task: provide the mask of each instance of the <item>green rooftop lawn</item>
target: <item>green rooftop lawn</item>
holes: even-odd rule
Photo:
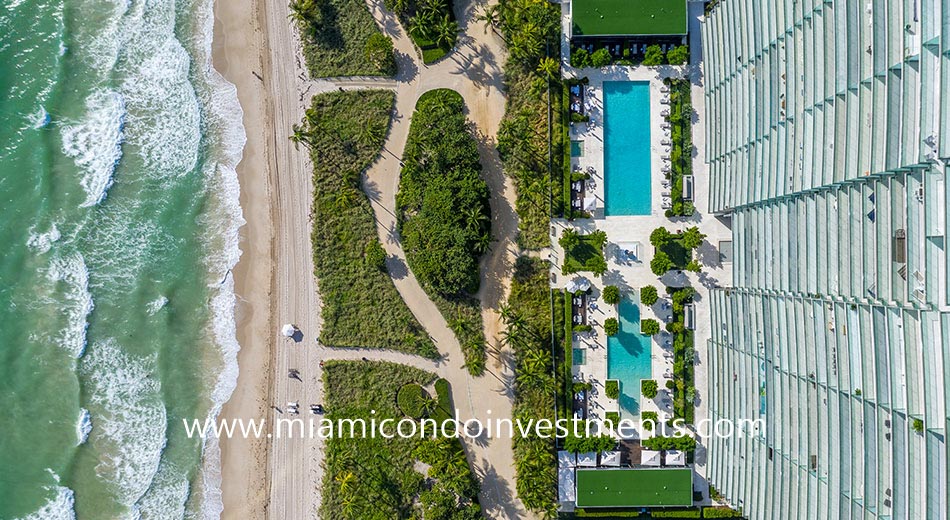
[[[573,36],[618,35],[678,35],[687,33],[687,0],[572,0],[573,16]]]
[[[639,507],[662,506],[692,506],[692,469],[629,469],[607,470],[584,470],[578,469],[576,473],[577,491],[577,507]]]

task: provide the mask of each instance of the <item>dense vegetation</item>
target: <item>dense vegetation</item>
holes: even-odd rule
[[[290,0],[291,17],[300,31],[304,57],[310,76],[315,78],[324,77],[367,75],[393,76],[396,70],[392,41],[380,32],[365,2],[361,0]]]
[[[324,519],[378,519],[411,518],[475,520],[481,518],[481,509],[478,503],[479,485],[467,462],[459,440],[442,436],[386,439],[381,436],[359,435],[351,436],[346,429],[343,435],[328,439],[326,446],[326,471],[323,483],[323,500],[320,513]],[[434,375],[412,367],[384,362],[327,361],[324,367],[324,382],[327,401],[327,418],[333,421],[344,419],[364,419],[369,426],[371,418],[379,421],[386,419],[400,420],[405,416],[395,405],[397,392],[406,385],[428,385],[436,379]],[[417,460],[429,466],[428,475],[422,475],[414,469]],[[442,398],[442,391],[437,384],[440,402]]]
[[[702,268],[698,261],[692,260],[693,251],[699,247],[707,236],[701,233],[698,228],[694,226],[674,234],[669,232],[666,228],[661,226],[651,232],[650,239],[651,243],[656,249],[650,264],[653,273],[660,276],[672,269],[685,269],[689,271],[699,272]]]
[[[620,303],[621,299],[620,291],[618,287],[613,285],[609,285],[603,288],[602,295],[603,302],[609,305],[615,305]]]
[[[387,273],[379,268],[380,250],[372,209],[360,188],[360,175],[378,155],[387,132],[394,96],[390,91],[364,91],[354,92],[334,92],[315,96],[303,122],[291,137],[298,143],[309,147],[314,165],[313,245],[315,270],[321,289],[323,326],[320,339],[324,344],[337,347],[362,347],[389,348],[436,358],[438,353],[428,336],[406,306]]]
[[[657,288],[651,285],[648,285],[641,288],[640,295],[640,299],[641,303],[648,306],[652,306],[658,299],[658,293]]]
[[[631,66],[639,65],[650,66],[659,66],[664,64],[677,65],[685,65],[689,58],[689,48],[684,45],[674,47],[664,53],[660,45],[651,45],[646,48],[642,57],[633,55],[630,50],[629,46],[625,44],[622,57],[618,58],[612,55],[606,47],[601,47],[591,52],[585,48],[571,46],[570,65],[575,68],[602,68],[610,65]]]
[[[517,262],[507,307],[501,312],[506,325],[505,342],[514,352],[516,367],[514,418],[526,423],[530,420],[556,420],[555,397],[559,386],[552,374],[554,362],[551,357],[552,326],[551,301],[547,266],[542,260],[524,257]],[[527,508],[548,517],[556,516],[557,472],[554,439],[538,437],[530,433],[523,437],[519,436],[514,439],[514,448],[518,495]]]
[[[666,211],[666,217],[693,215],[695,208],[692,201],[684,201],[683,196],[683,177],[692,173],[692,144],[691,129],[692,122],[691,85],[688,80],[674,80],[665,80],[670,87],[670,113],[666,118],[671,126],[671,139],[672,147],[670,155],[671,163],[671,168],[667,176],[672,185],[671,192],[672,208]]]
[[[424,63],[428,64],[436,61],[451,51],[457,40],[459,28],[454,16],[453,7],[451,0],[386,0],[386,6],[396,13],[411,38],[421,51]]]
[[[409,266],[438,307],[459,339],[469,371],[478,376],[484,371],[486,356],[480,302],[472,296],[479,290],[479,257],[488,250],[491,239],[488,186],[482,178],[477,145],[464,114],[464,101],[458,93],[446,88],[425,93],[417,103],[403,157],[403,165],[396,202],[399,230]]]
[[[505,66],[505,82],[508,95],[508,106],[498,134],[498,146],[506,174],[514,180],[518,194],[516,209],[519,216],[519,245],[530,250],[550,246],[548,232],[552,205],[556,214],[562,212],[562,192],[559,188],[552,193],[552,186],[561,186],[562,164],[569,143],[561,120],[566,116],[557,62],[549,57],[558,55],[559,39],[560,5],[532,0],[500,0],[496,7],[489,7],[483,18],[491,27],[500,31],[506,40],[509,56]]]

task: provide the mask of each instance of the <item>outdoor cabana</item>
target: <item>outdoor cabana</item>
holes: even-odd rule
[[[587,453],[581,453],[577,454],[577,467],[597,467],[597,452],[589,452]]]
[[[601,453],[601,465],[604,466],[615,467],[619,467],[621,463],[621,451],[608,451]]]
[[[559,467],[566,468],[572,468],[576,466],[576,454],[570,452],[565,450],[558,451],[558,463]]]
[[[660,451],[648,450],[641,450],[641,465],[657,467],[661,466],[662,455]]]
[[[685,452],[676,450],[669,450],[665,452],[665,464],[668,466],[686,466],[686,459]]]

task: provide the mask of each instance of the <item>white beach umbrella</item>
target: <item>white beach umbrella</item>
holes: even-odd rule
[[[583,291],[588,291],[591,287],[591,281],[584,277],[579,277],[574,280],[576,282],[578,290]]]
[[[286,337],[293,337],[297,331],[297,328],[292,324],[285,324],[281,330],[281,334]]]

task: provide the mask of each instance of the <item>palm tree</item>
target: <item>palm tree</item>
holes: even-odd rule
[[[454,46],[459,29],[457,22],[451,20],[448,14],[446,14],[435,28],[436,32],[435,43],[441,47],[449,48]]]
[[[490,250],[491,246],[492,239],[490,233],[484,232],[479,234],[474,243],[475,251],[480,254],[484,254]]]
[[[438,402],[434,397],[428,396],[429,397],[424,397],[421,404],[421,408],[424,415],[428,416],[432,414],[438,407]]]
[[[338,191],[335,199],[335,203],[338,210],[342,211],[351,206],[356,200],[356,194],[355,189],[349,186],[345,186]]]
[[[537,71],[546,77],[550,81],[555,79],[559,70],[559,65],[557,61],[550,57],[545,57],[540,60]]]
[[[380,142],[384,136],[384,130],[380,125],[370,124],[361,124],[359,128],[358,140],[365,145],[371,145]]]
[[[495,30],[500,21],[500,7],[497,3],[486,7],[481,15],[476,18],[485,24],[484,30],[486,34],[489,29]]]

